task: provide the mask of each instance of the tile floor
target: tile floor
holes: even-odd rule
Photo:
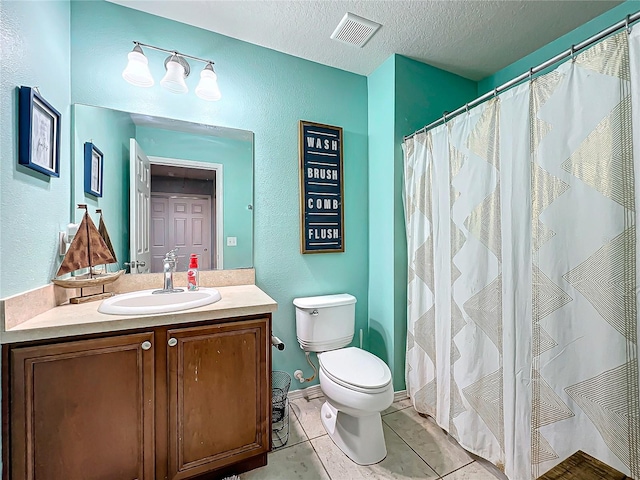
[[[284,479],[329,479],[333,480],[354,479],[432,479],[455,480],[507,480],[498,470],[480,459],[476,460],[443,432],[431,419],[420,416],[412,407],[409,399],[396,402],[383,413],[383,425],[388,454],[382,462],[368,466],[361,466],[354,463],[338,449],[326,433],[320,419],[320,410],[325,398],[319,397],[309,399],[301,398],[292,402],[290,412],[290,433],[287,445],[269,454],[267,466],[239,475],[242,480]]]

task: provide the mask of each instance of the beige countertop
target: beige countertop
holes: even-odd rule
[[[102,314],[97,311],[100,301],[77,304],[67,304],[52,308],[14,327],[0,333],[1,344],[65,337],[79,335],[119,331],[224,318],[228,318],[274,312],[277,308],[277,303],[259,288],[254,285],[216,286],[222,296],[221,300],[210,305],[171,313],[147,315],[118,315]]]

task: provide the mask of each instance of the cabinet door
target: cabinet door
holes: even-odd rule
[[[129,335],[32,347],[11,349],[11,465],[10,478],[14,480],[143,480],[153,480],[154,474],[154,363],[152,351],[153,333]]]
[[[167,350],[169,375],[169,479],[177,480],[212,471],[268,451],[270,446],[270,382],[269,341],[270,329],[269,318],[263,318],[209,326],[168,330],[169,346]]]

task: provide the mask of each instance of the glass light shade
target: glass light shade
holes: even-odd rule
[[[189,92],[185,80],[185,68],[179,63],[177,61],[171,60],[166,65],[167,72],[160,82],[161,85],[172,93],[181,94]]]
[[[195,90],[196,95],[201,98],[208,101],[217,101],[222,97],[217,82],[217,76],[210,65],[208,65],[200,72],[200,80]]]
[[[121,76],[128,82],[133,85],[143,87],[150,87],[154,85],[154,80],[148,67],[148,60],[139,47],[128,54],[128,63]]]

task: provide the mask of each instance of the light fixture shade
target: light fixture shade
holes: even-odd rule
[[[186,75],[184,66],[180,63],[175,55],[165,65],[167,72],[160,82],[161,86],[173,93],[182,94],[189,92],[185,80]]]
[[[222,97],[217,82],[217,76],[213,70],[213,66],[209,63],[200,73],[200,80],[195,90],[196,95],[201,98],[208,101],[217,101]]]
[[[148,61],[140,46],[136,45],[133,50],[133,51],[128,54],[128,63],[121,76],[128,82],[133,85],[143,87],[151,87],[155,83],[148,66]]]

